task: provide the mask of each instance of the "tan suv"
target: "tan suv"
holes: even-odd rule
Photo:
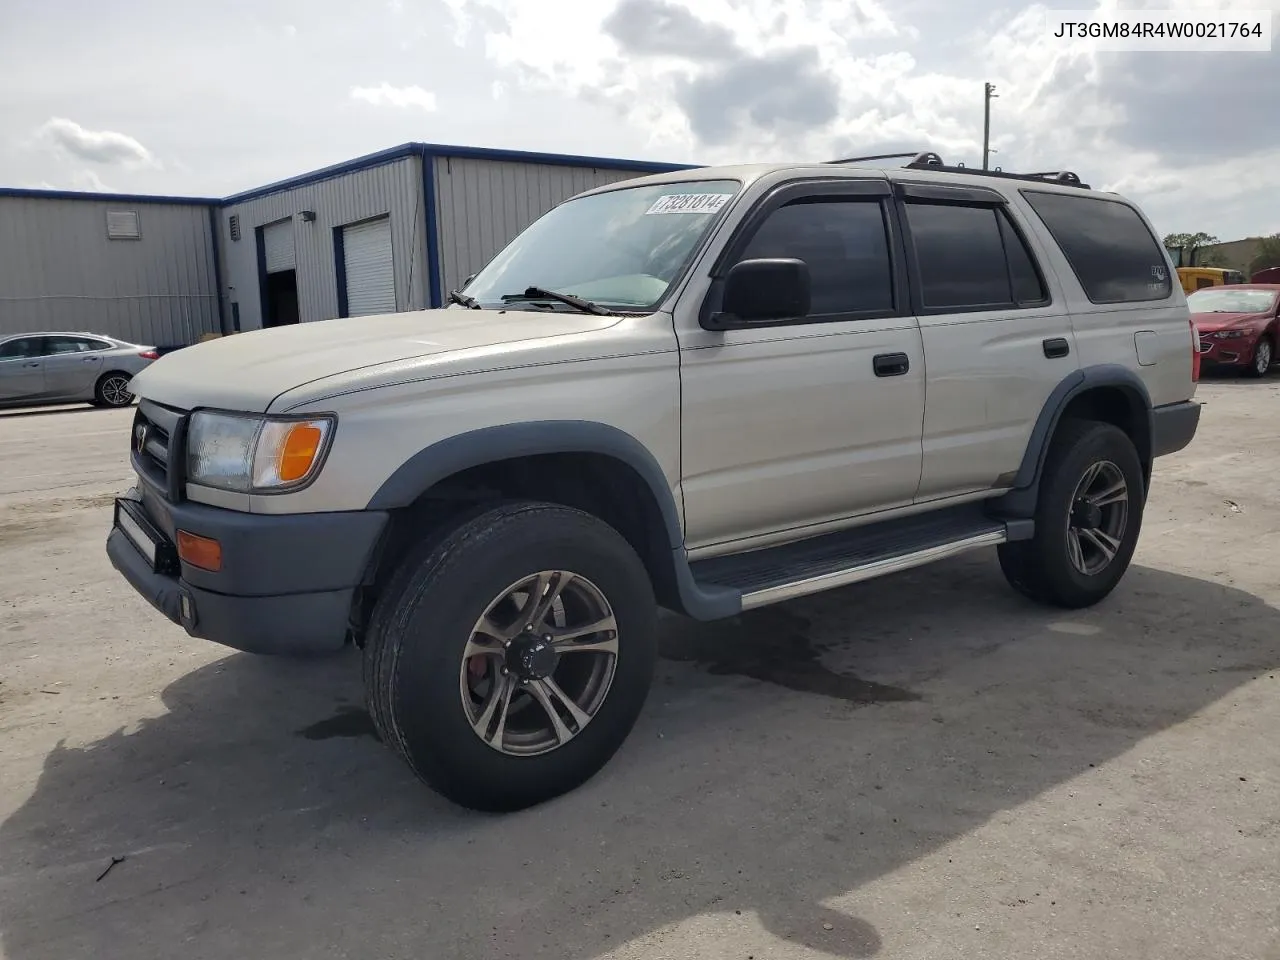
[[[191,635],[257,653],[309,654],[361,647],[369,707],[382,738],[443,795],[477,809],[514,809],[554,797],[594,775],[628,736],[652,681],[658,606],[706,621],[994,545],[1011,585],[1044,604],[1081,608],[1105,598],[1124,574],[1138,539],[1153,459],[1185,447],[1197,429],[1195,342],[1186,304],[1166,253],[1137,207],[1066,174],[1023,176],[956,169],[925,153],[899,167],[862,163],[720,167],[653,176],[596,189],[563,203],[528,227],[441,310],[328,321],[231,336],[164,357],[130,383],[141,399],[132,435],[136,487],[119,500],[106,550],[138,592]]]

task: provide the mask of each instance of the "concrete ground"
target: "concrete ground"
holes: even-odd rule
[[[1035,608],[1006,589],[991,552],[714,625],[669,624],[658,684],[631,740],[598,778],[568,797],[514,816],[480,816],[449,806],[429,792],[370,734],[354,656],[304,665],[252,658],[191,639],[153,613],[111,569],[103,551],[112,495],[126,486],[127,410],[0,413],[0,955],[8,960],[194,958],[728,958],[892,957],[899,959],[1280,959],[1280,381],[1202,383],[1203,427],[1190,449],[1159,462],[1137,560],[1120,589],[1100,608],[1072,615]]]

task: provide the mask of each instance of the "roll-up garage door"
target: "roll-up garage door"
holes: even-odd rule
[[[348,226],[343,228],[343,247],[348,317],[395,312],[396,308],[391,229],[389,217]]]
[[[267,273],[276,273],[295,269],[295,250],[292,219],[268,225],[263,228],[263,241]]]

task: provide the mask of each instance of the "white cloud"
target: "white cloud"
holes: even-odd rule
[[[1219,118],[1236,100],[1241,104],[1234,115],[1267,146],[1280,147],[1280,126],[1260,133],[1263,89],[1280,87],[1280,70],[1269,54],[1226,54],[1211,62],[1196,54],[1106,54],[1050,38],[1044,4],[999,11],[990,0],[969,11],[934,0],[912,0],[889,7],[876,0],[561,0],[563,15],[550,19],[525,0],[445,0],[455,17],[459,45],[477,41],[499,73],[511,76],[525,93],[576,98],[609,107],[625,125],[645,132],[652,151],[707,162],[813,159],[919,148],[936,150],[949,162],[981,162],[983,81],[996,83],[992,114],[993,162],[1010,170],[1073,169],[1094,185],[1123,191],[1151,208],[1153,219],[1170,230],[1187,227],[1183,215],[1208,216],[1213,205],[1197,198],[1249,192],[1277,179],[1271,151],[1219,134],[1197,144],[1208,155],[1192,158],[1175,137],[1194,137],[1192,115],[1163,93],[1178,75],[1214,77],[1198,95]],[[1160,9],[1204,9],[1200,0],[1153,0]],[[1214,10],[1258,8],[1258,0],[1227,0]],[[1074,6],[1116,11],[1119,0],[1093,0]],[[1219,181],[1227,168],[1253,178],[1228,185]],[[1237,76],[1245,89],[1230,86]]]
[[[71,120],[54,116],[44,124],[38,133],[39,138],[61,152],[79,159],[107,165],[132,165],[157,166],[156,161],[151,152],[136,139],[126,134],[108,130],[98,131],[90,130]]]
[[[401,87],[396,87],[385,82],[375,87],[353,87],[350,91],[350,97],[377,106],[385,105],[400,108],[416,108],[433,113],[438,107],[436,95],[416,85]]]
[[[72,189],[96,192],[112,192],[112,188],[105,183],[95,171],[88,169],[73,172],[70,178]]]

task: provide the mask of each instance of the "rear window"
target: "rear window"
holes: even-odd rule
[[[1167,299],[1172,291],[1172,280],[1165,251],[1134,208],[1123,202],[1090,197],[1026,190],[1022,194],[1044,223],[1065,256],[1090,301],[1099,304],[1132,303]]]

